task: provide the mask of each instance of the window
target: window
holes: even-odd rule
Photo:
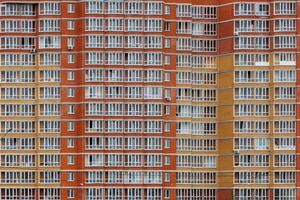
[[[60,181],[60,172],[56,171],[41,171],[40,174],[40,183],[59,183]]]
[[[170,63],[170,55],[165,55],[165,65],[169,65]]]
[[[206,155],[185,155],[177,154],[176,157],[176,166],[179,167],[192,168],[190,167],[197,168],[211,168],[216,167],[216,156]]]
[[[179,134],[184,134],[203,135],[211,135],[216,134],[216,123],[214,122],[192,122],[182,121],[178,121],[176,124],[176,132]]]
[[[257,116],[257,117],[261,116],[261,117],[265,116],[269,116],[269,112],[270,108],[268,104],[262,104],[244,103],[234,104],[234,116]]]
[[[169,105],[166,105],[165,108],[165,114],[168,115],[170,114],[170,110],[171,110]]]
[[[88,48],[99,48],[104,47],[104,42],[105,40],[103,35],[87,35],[85,38],[85,47]],[[109,41],[111,37],[108,36],[108,41]],[[110,46],[110,42],[107,42],[109,46]]]
[[[191,94],[192,92],[192,100],[196,102],[214,102],[216,101],[217,93],[216,89],[192,89]],[[178,90],[178,94],[180,94],[175,96],[177,97],[181,97],[181,90]]]
[[[216,116],[217,111],[217,107],[216,106],[204,105],[196,105],[190,106],[192,107],[182,105],[178,105],[177,107],[176,105],[176,115],[179,116],[185,115],[187,114],[186,111],[191,109],[192,112],[190,114],[192,113],[192,117],[195,118],[215,118]]]
[[[164,9],[165,7],[164,11],[164,14],[170,14],[170,5],[165,5]]]
[[[68,138],[67,141],[67,147],[70,148],[74,148],[74,139],[72,138]]]
[[[26,49],[30,50],[34,48],[35,48],[35,44],[36,42],[34,37],[26,37],[28,36],[22,37],[11,36],[9,37],[0,37],[1,46],[0,47],[2,49]]]
[[[275,104],[274,105],[274,116],[295,116],[296,114],[296,105],[291,103],[277,103]]]
[[[163,140],[165,141],[164,146],[166,148],[170,148],[170,140],[168,139]]]
[[[234,8],[234,12],[235,16],[244,15],[254,15],[263,16],[267,16],[269,15],[270,5],[267,3],[248,3],[244,2],[242,3],[236,3]]]
[[[203,6],[197,5],[193,5],[192,8],[192,17],[196,19],[216,19],[217,15],[217,8],[214,6],[206,6],[208,5]]]
[[[277,137],[279,138],[274,138],[274,149],[277,150],[295,150],[296,146],[295,148],[295,138],[287,137]]]
[[[259,53],[261,54],[243,53],[239,53],[234,55],[234,65],[237,66],[269,66],[269,54],[265,54]]]
[[[74,97],[75,92],[74,88],[67,88],[67,96],[70,97]]]
[[[166,122],[164,125],[164,130],[165,132],[169,132],[170,130],[170,123]]]
[[[67,4],[67,12],[70,13],[74,13],[75,11],[75,5],[73,4],[69,4],[71,3]]]
[[[265,133],[269,133],[269,122],[267,121],[251,121],[242,120],[238,121],[235,121],[234,124],[234,132],[237,133],[261,133],[261,134]]]
[[[259,37],[239,36],[240,37],[235,37],[234,42],[235,43],[234,46],[235,49],[268,49],[270,48],[269,43],[269,37]]]
[[[61,12],[60,3],[56,2],[43,2],[45,3],[40,3],[39,6],[40,15],[59,15]]]
[[[270,23],[268,20],[264,20],[260,19],[259,20],[247,19],[236,19],[235,22],[234,27],[235,25],[234,33],[237,35],[239,35],[240,32],[269,32],[269,29]]]
[[[67,122],[67,130],[70,131],[74,131],[75,129],[74,130],[75,123],[73,122]]]
[[[87,154],[85,157],[85,166],[103,166],[104,164],[104,155],[100,154]]]
[[[293,171],[282,171],[276,172],[275,170],[274,174],[275,180],[274,178],[274,183],[283,183],[288,184],[297,182],[296,181],[296,173]]]
[[[234,165],[237,167],[258,167],[269,166],[269,155],[262,154],[254,155],[243,154],[241,155],[235,155],[234,158]]]
[[[75,61],[75,55],[73,54],[67,54],[68,61],[66,62],[70,63],[74,63]]]
[[[234,148],[237,150],[265,150],[270,149],[270,139],[266,138],[249,138],[242,137],[238,138],[235,138],[234,141]]]
[[[165,77],[164,75],[165,79],[164,81],[169,82],[171,77],[170,72],[166,72],[164,73]]]
[[[162,97],[162,91],[163,93],[162,87],[150,86],[145,86],[144,89],[144,98],[147,99],[161,99]]]
[[[97,1],[91,0],[93,1],[89,1],[85,2],[86,5],[85,6],[86,10],[84,11],[88,14],[100,14],[104,12],[104,1]]]
[[[61,30],[61,21],[58,19],[43,19],[39,20],[39,31],[42,32],[57,32]]]
[[[257,199],[261,199],[261,200],[265,199],[269,199],[269,191],[268,189],[254,188],[253,189],[247,188],[242,188],[240,189],[235,189],[234,194],[235,198],[240,199],[250,199],[252,198]]]
[[[104,31],[104,22],[105,22],[103,18],[87,18],[85,21],[85,30],[88,31]]]
[[[75,80],[74,77],[74,72],[72,71],[68,71],[67,74],[67,80]]]
[[[296,20],[294,19],[276,19],[274,22],[274,32],[284,32],[284,31],[288,32],[292,31],[296,31]]]
[[[60,156],[56,154],[43,154],[41,155],[40,155],[39,159],[40,161],[39,165],[43,167],[49,167],[60,166]]]
[[[67,39],[67,43],[68,49],[70,49],[74,47],[75,43],[75,38],[73,37],[68,37]]]
[[[75,21],[71,20],[68,20],[67,23],[67,29],[70,30],[74,30],[75,28]]]
[[[35,72],[31,70],[2,70],[0,73],[1,80],[0,81],[0,82],[5,83],[30,83],[35,82]]]
[[[145,19],[144,24],[145,22],[144,30],[147,32],[161,32],[162,30],[162,19],[152,18],[148,18],[150,19]]]
[[[277,167],[291,167],[296,166],[296,159],[295,154],[275,154],[274,157],[274,166]]]
[[[106,39],[106,43],[107,47],[114,48],[122,48],[123,46],[124,41],[124,37],[120,35],[109,35],[105,37]],[[134,42],[130,40],[132,39],[132,37],[128,37],[128,41],[126,42]],[[134,38],[137,39],[141,39],[138,37]],[[133,47],[132,45],[131,47]]]
[[[275,36],[274,39],[274,48],[296,48],[296,37],[294,36]]]
[[[60,71],[58,70],[41,70],[39,75],[40,77],[40,81],[43,82],[59,82],[60,80]]]
[[[170,197],[170,189],[165,189],[164,192],[164,198],[169,199]]]
[[[190,21],[177,21],[176,24],[176,33],[179,34],[191,34],[192,30],[192,25]]]
[[[191,75],[192,84],[195,85],[215,85],[217,80],[216,77],[216,73],[204,72],[205,73],[193,72]],[[186,78],[190,76],[188,75],[190,74],[184,74],[188,76],[187,77],[185,76],[182,77],[187,81]],[[180,76],[178,77],[179,81],[178,79],[179,82],[181,77],[180,78]],[[180,75],[181,74],[177,74],[179,75]]]
[[[5,87],[7,88],[2,88],[0,91],[1,91],[1,95],[0,98],[3,99],[17,99],[26,100],[35,99],[35,89],[31,87],[12,87]]]
[[[10,16],[33,16],[36,14],[35,11],[35,5],[30,3],[20,3],[8,2],[2,5],[3,6],[1,10],[1,15]]]
[[[270,75],[269,71],[265,70],[238,70],[234,72],[234,81],[237,83],[268,83],[269,81],[269,73]]]
[[[43,120],[45,121],[40,121],[39,124],[39,131],[42,133],[60,133],[60,121],[53,121],[47,120],[49,121]]]
[[[282,66],[283,65],[289,65],[287,66],[292,65],[290,66],[296,65],[296,54],[294,53],[275,53],[274,56],[274,65]]]
[[[39,62],[40,65],[43,66],[55,66],[60,65],[61,61],[61,55],[58,53],[40,53]]]
[[[60,116],[61,110],[61,106],[58,104],[40,104],[40,110],[39,115],[42,116]]]
[[[1,32],[5,32],[24,33],[31,33],[35,32],[36,28],[35,29],[36,23],[34,20],[30,20],[28,19],[26,20],[6,19],[0,21],[1,23]]]
[[[40,99],[56,99],[60,98],[60,87],[40,87],[40,92],[39,90],[40,97],[39,95]]]
[[[191,43],[192,49],[193,51],[198,52],[215,52],[217,47],[216,44],[217,46],[217,42],[216,40],[208,39],[192,39]]]
[[[195,35],[216,35],[217,32],[216,27],[217,27],[216,23],[198,22],[193,22],[192,25],[192,34]]]
[[[60,149],[60,139],[56,137],[42,137],[44,138],[40,138],[40,149],[45,149],[43,150],[50,149]]]
[[[165,172],[164,175],[164,180],[165,182],[169,182],[170,180],[170,173],[169,172]]]
[[[74,164],[74,156],[72,155],[68,155],[67,158],[67,164]]]
[[[295,99],[296,97],[296,88],[294,87],[276,87],[274,88],[275,90],[275,99]]]
[[[35,116],[35,108],[37,107],[31,104],[2,104],[0,105],[1,109],[0,115],[3,116]]]
[[[264,172],[256,171],[254,172],[245,171],[241,172],[235,172],[234,177],[235,175],[235,183],[242,184],[246,184],[244,183],[251,184],[249,183],[256,184],[269,183],[269,172]]]
[[[274,121],[273,124],[273,132],[276,133],[295,133],[296,131],[296,123],[295,121],[287,120],[285,121]]]
[[[164,156],[165,162],[164,160],[164,165],[170,165],[170,156]]]
[[[234,91],[234,99],[239,100],[264,100],[269,99],[269,88],[265,87],[236,87]]]
[[[35,56],[34,54],[18,53],[3,53],[1,54],[0,55],[0,66],[31,66],[36,65],[35,60]]]
[[[164,30],[166,31],[170,31],[170,26],[171,28],[170,22],[166,21],[165,23],[164,21]]]
[[[176,17],[191,17],[191,5],[187,4],[177,4],[176,7]]]
[[[128,18],[130,19],[125,19],[125,30],[130,31],[143,31],[144,29],[144,21],[142,19]]]
[[[128,14],[143,14],[143,6],[144,8],[143,2],[137,1],[128,1],[130,2],[126,2],[125,5],[126,6],[125,13]]]
[[[72,189],[67,189],[67,198],[74,198],[74,190]]]
[[[190,58],[192,59],[189,59],[189,56],[184,56],[179,60],[177,61],[183,60],[183,64],[184,64],[182,67],[191,63],[193,69],[194,68],[216,68],[216,57],[214,56],[204,56],[194,55]]]
[[[108,31],[123,31],[124,21],[123,19],[115,18],[110,18],[108,19],[107,20],[107,25],[106,27]]]
[[[296,199],[296,189],[294,188],[277,188],[275,189],[274,190],[274,200],[280,200],[284,198],[291,200]]]
[[[61,41],[60,43],[61,39],[60,36],[40,36],[39,39],[39,48],[43,49],[56,48],[60,48],[61,46]]]
[[[274,14],[277,15],[295,15],[296,13],[296,3],[294,2],[279,2],[281,1],[273,3],[275,4]]]
[[[170,48],[170,39],[165,39],[165,46],[164,44],[165,48]]]
[[[67,105],[67,114],[74,114],[75,113],[75,109],[74,105]]]
[[[70,181],[74,181],[75,180],[74,177],[74,173],[72,172],[67,172],[67,180]]]
[[[162,133],[162,121],[158,121],[155,120],[151,121],[146,121],[144,125],[145,127],[145,133]]]
[[[176,41],[176,50],[188,50],[190,51],[192,47],[191,46],[191,39],[189,38],[177,38]]]
[[[161,15],[162,13],[162,9],[163,7],[161,2],[157,2],[153,1],[151,2],[145,2],[144,6],[146,16],[147,15]]]
[[[123,3],[122,1],[118,1],[112,0],[114,1],[108,1],[107,4],[107,13],[112,14],[122,14],[123,12]]]
[[[283,70],[274,70],[274,76],[273,74],[274,82],[296,82],[296,71],[294,69],[290,70],[286,70],[282,69]]]

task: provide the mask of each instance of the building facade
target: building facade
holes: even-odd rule
[[[299,182],[299,132],[297,128],[299,91],[297,65],[299,44],[297,40],[300,31],[298,13],[300,4],[296,0],[290,1],[175,0],[68,0],[54,1],[22,0],[8,1],[0,0],[0,174],[0,200],[63,200],[67,199],[108,200],[291,200],[300,199]]]

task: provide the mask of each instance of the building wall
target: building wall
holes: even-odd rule
[[[126,13],[128,0],[123,2],[123,13],[113,8],[115,1],[96,1],[105,7],[93,13],[88,13],[88,1],[57,1],[45,2],[32,0],[11,2],[1,1],[0,48],[0,97],[1,171],[0,186],[2,199],[14,198],[41,199],[171,199],[185,200],[190,199],[212,200],[249,199],[296,199],[298,181],[298,141],[297,137],[298,97],[297,53],[298,13],[289,7],[280,14],[275,14],[275,1],[252,2],[247,5],[231,1],[197,1],[187,0],[143,1],[144,8],[134,8],[131,13]],[[126,19],[142,19],[144,23],[140,32],[135,25],[127,25]],[[114,19],[123,19],[123,29],[118,30],[117,22],[110,24]],[[21,31],[21,21],[35,23],[33,32],[28,30],[31,25],[25,24]],[[152,24],[147,31],[147,23],[155,19],[160,20],[156,28]],[[49,19],[61,21],[51,31]],[[274,157],[290,155],[291,160],[279,161]],[[126,42],[126,36],[141,36],[134,41]],[[150,2],[158,3],[156,9],[146,9]],[[33,88],[32,98],[21,88]],[[32,123],[31,129],[25,124],[16,125],[15,121]],[[239,20],[253,20],[244,24],[238,29]],[[131,53],[140,53],[138,59],[130,59]],[[31,63],[27,64],[23,54],[33,58]],[[88,20],[99,19],[87,28]],[[43,23],[49,23],[45,28],[49,31],[41,31]],[[149,53],[159,53],[160,59],[155,58]],[[118,46],[116,39],[119,35],[123,40]],[[19,73],[32,73],[31,82],[28,74],[23,76]],[[286,1],[295,4],[297,12],[299,4],[294,1]],[[19,15],[22,9],[28,9],[27,13]],[[268,25],[264,28],[259,24],[263,21]],[[18,108],[7,108],[11,105],[18,105]],[[57,55],[57,61],[49,53]],[[33,155],[32,159],[21,155]],[[278,177],[279,173],[291,172]],[[51,87],[56,87],[57,96]],[[242,13],[248,7],[249,13]],[[88,75],[88,70],[96,70]],[[252,88],[243,93],[244,88]],[[122,56],[118,63],[117,56]],[[17,89],[9,91],[12,86]],[[58,106],[56,110],[50,106]],[[89,35],[92,42],[88,43]],[[142,70],[133,72],[127,70]],[[158,160],[154,161],[155,154]]]

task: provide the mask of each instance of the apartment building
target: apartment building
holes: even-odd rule
[[[299,97],[297,71],[299,22],[298,11],[300,4],[295,0],[256,1],[208,0],[54,0],[47,1],[28,0],[0,1],[0,174],[0,199],[12,200],[167,200],[300,200],[299,183],[299,159],[297,115]]]

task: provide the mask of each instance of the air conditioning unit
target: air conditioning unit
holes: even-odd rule
[[[68,45],[68,50],[71,50],[75,47],[73,45]]]
[[[33,48],[29,51],[32,53],[36,53],[36,49],[34,48]]]
[[[166,101],[171,101],[171,97],[166,97],[166,99],[165,97]]]
[[[240,151],[239,150],[235,150],[234,149],[233,154],[240,154]]]

